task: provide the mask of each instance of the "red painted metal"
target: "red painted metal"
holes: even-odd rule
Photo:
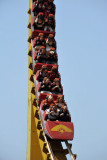
[[[73,140],[74,134],[74,127],[72,122],[67,122],[53,121],[47,121],[45,125],[47,131],[51,138],[53,139],[68,140]]]

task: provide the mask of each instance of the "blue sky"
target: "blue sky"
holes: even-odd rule
[[[59,70],[61,74],[64,91],[65,99],[67,102],[75,129],[75,136],[73,142],[73,152],[78,153],[78,160],[107,160],[107,124],[106,126],[107,118],[106,114],[107,112],[107,8],[107,0],[66,0],[55,0],[56,8],[56,31],[57,49],[59,60]],[[27,41],[28,35],[28,31],[26,27],[28,23],[28,17],[27,13],[29,2],[24,0],[15,0],[6,1],[0,0],[0,18],[1,22],[0,29],[0,45],[1,53],[0,74],[1,72],[0,85],[1,106],[0,115],[0,160],[26,160],[27,131],[27,113],[28,69],[28,58],[27,54],[28,50],[28,45]]]

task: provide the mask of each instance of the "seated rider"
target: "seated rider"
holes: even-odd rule
[[[49,79],[50,78],[44,77],[43,81],[41,83],[40,87],[40,91],[51,91],[51,83]]]
[[[44,46],[41,46],[40,48],[40,52],[38,52],[35,59],[37,60],[37,62],[41,63],[45,63],[47,59],[47,57],[46,50]]]
[[[44,30],[44,16],[43,12],[39,12],[39,14],[38,14],[36,19],[35,20],[34,29],[40,30]]]
[[[55,78],[52,84],[51,85],[51,91],[57,93],[58,94],[63,92],[63,91],[62,87],[60,83],[60,79],[59,78]]]
[[[56,42],[54,38],[54,35],[53,34],[49,34],[48,39],[46,41],[46,49],[47,51],[50,50],[51,46],[52,47],[56,49]]]
[[[55,31],[55,22],[54,15],[53,14],[49,14],[48,18],[45,20],[45,24],[44,31],[48,31],[53,32]]]
[[[48,0],[48,7],[49,5],[48,10],[49,10],[51,14],[55,15],[55,10],[56,8],[54,2],[53,4],[54,0]]]
[[[50,108],[46,110],[47,120],[48,121],[56,121],[58,119],[58,115],[57,110],[55,106],[56,105],[52,105],[49,107]]]
[[[40,43],[40,39],[39,35],[37,36],[36,37],[34,40],[35,40],[35,46],[38,46]]]
[[[67,106],[62,106],[58,114],[58,119],[59,121],[63,121],[67,122],[70,121],[70,116],[69,112],[67,108]]]
[[[44,36],[44,34],[43,33],[39,33],[40,43],[41,46],[46,46],[46,42]]]
[[[38,33],[40,34],[36,37],[35,42],[35,46],[39,46],[38,45],[42,46],[46,46],[46,43],[44,38],[44,34],[42,33]]]
[[[39,69],[38,81],[41,82],[43,81],[44,77],[48,77],[48,70],[46,65],[43,65],[41,69],[40,71]]]
[[[43,12],[44,10],[44,1],[42,0],[38,0],[34,2],[34,10],[36,16],[39,12]]]
[[[45,14],[45,18],[47,18],[50,13],[54,15],[55,15],[55,3],[54,5],[53,0],[46,0],[48,1],[44,2],[45,9],[44,14]]]
[[[56,99],[55,104],[59,110],[60,109],[62,105],[63,107],[65,105],[66,107],[66,103],[63,96],[59,95],[58,94],[57,101]]]
[[[43,101],[43,106],[44,110],[50,107],[50,105],[53,105],[54,104],[53,100],[53,96],[51,95],[47,95],[46,99],[44,100]]]
[[[47,60],[48,62],[46,63],[55,64],[57,63],[57,58],[56,49],[51,47],[50,51],[48,52],[48,56]]]
[[[60,78],[60,75],[58,71],[58,67],[57,66],[53,66],[51,70],[52,71],[48,71],[50,80],[52,83],[55,78]]]

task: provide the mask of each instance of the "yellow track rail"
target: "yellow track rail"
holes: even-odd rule
[[[29,34],[28,41],[29,43],[28,48],[29,46],[28,57],[28,120],[27,137],[27,160],[67,160],[66,155],[67,153],[68,155],[68,149],[63,149],[61,142],[62,141],[55,140],[51,140],[47,138],[44,134],[42,127],[41,121],[39,115],[39,109],[36,102],[35,89],[33,77],[32,62],[31,44],[31,10],[32,0],[29,0],[29,8],[28,12],[29,16],[29,24],[28,22]],[[75,155],[74,158],[75,160]]]

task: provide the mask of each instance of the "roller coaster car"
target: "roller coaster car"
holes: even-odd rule
[[[35,86],[37,87],[37,92],[41,92],[40,86],[41,88],[41,82],[37,82],[39,83]],[[60,93],[59,92],[47,91],[50,92],[54,94],[63,94],[63,88],[61,84],[62,90]],[[45,92],[44,90],[43,92]]]
[[[39,76],[39,74],[40,70],[38,70],[34,76],[36,82],[37,80],[38,82]],[[59,78],[61,78],[60,73],[57,74],[59,74]],[[55,66],[57,65],[52,65]],[[46,64],[45,63],[45,65],[46,65]]]
[[[33,63],[36,67],[36,65],[38,62],[36,62],[37,50],[33,53]],[[47,63],[47,61],[43,61],[42,63],[51,64],[56,64],[57,66],[57,60],[56,61],[54,60],[50,60],[49,62],[49,59]],[[46,53],[48,54],[48,50]],[[57,58],[57,54],[56,57]],[[40,63],[41,62],[39,62],[39,63]]]
[[[47,117],[46,116],[46,112],[41,110],[40,108],[40,114],[44,130],[46,135],[52,139],[67,140],[73,140],[74,134],[74,127],[72,122],[68,122],[54,121],[46,121]]]
[[[33,62],[33,71],[35,75],[38,69],[39,71],[43,65],[46,65],[48,69],[49,68],[50,71],[53,66],[59,67],[57,66],[59,65],[51,64],[42,63],[38,63],[34,64]]]
[[[36,35],[37,37],[39,33],[44,33],[44,36],[47,37],[50,35],[48,34],[53,34],[55,37],[55,32],[53,32],[41,30],[32,29],[32,38],[31,36],[32,39],[36,37]],[[34,28],[34,25],[36,17],[32,17],[32,25]]]
[[[45,98],[46,100],[47,95],[52,95],[53,97],[53,99],[54,101],[58,99],[56,98],[60,95],[64,97],[64,95],[60,94],[53,94],[52,92],[46,91],[41,91],[40,93],[40,87],[41,83],[35,83],[36,89],[36,98],[37,96],[38,105],[42,104],[41,103],[41,100],[42,102]]]
[[[44,38],[44,40],[46,44],[45,45],[43,44],[41,45],[41,44],[40,45],[39,44],[36,44],[36,41],[39,41],[36,36],[32,41],[32,46],[34,48],[34,47],[38,49],[38,48],[40,48],[40,46],[46,46],[46,45],[49,45],[46,43],[48,38],[49,38],[44,35],[45,38]],[[50,49],[52,47],[56,49],[56,41],[54,41],[54,46],[50,46]],[[38,36],[39,34],[37,36]],[[36,49],[35,50],[36,51]],[[51,35],[51,34],[50,34]],[[38,47],[39,46],[39,47]],[[49,51],[49,50],[48,51]]]

